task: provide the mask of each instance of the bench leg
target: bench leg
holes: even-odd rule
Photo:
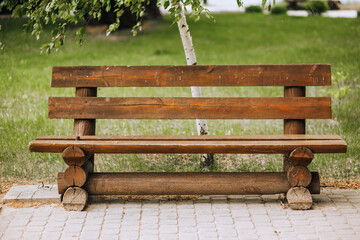
[[[313,158],[313,154],[311,150],[305,147],[299,147],[291,152],[288,156],[289,165],[286,170],[287,176],[288,181],[291,186],[286,196],[292,210],[303,210],[310,209],[312,205],[312,197],[310,191],[305,187],[309,186],[312,180],[312,175],[307,167],[311,162]]]
[[[68,187],[63,196],[62,203],[64,208],[68,211],[82,211],[85,207],[87,203],[88,198],[88,194],[84,189],[77,187]]]
[[[62,156],[64,160],[69,166],[61,177],[58,173],[58,178],[63,178],[65,183],[63,187],[58,185],[59,192],[65,192],[62,198],[62,202],[65,209],[69,211],[81,211],[85,208],[88,198],[88,194],[85,190],[81,188],[86,182],[88,177],[88,173],[93,171],[93,163],[91,160],[91,155],[86,153],[82,149],[75,146],[70,146],[64,150]]]
[[[291,209],[296,210],[307,210],[311,208],[312,206],[312,197],[310,192],[307,188],[303,187],[291,187],[287,193],[286,196],[287,199]]]

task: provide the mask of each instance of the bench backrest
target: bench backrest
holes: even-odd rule
[[[330,65],[311,64],[313,65],[246,65],[156,66],[90,66],[68,67],[54,67],[51,87],[75,87],[77,91],[76,97],[49,97],[49,118],[96,119],[227,119],[322,119],[331,118],[331,101],[329,97],[305,97],[305,86],[331,86],[331,74]],[[96,87],[183,87],[185,86],[284,86],[285,97],[265,97],[211,98],[207,97],[197,98],[175,97],[96,97]]]

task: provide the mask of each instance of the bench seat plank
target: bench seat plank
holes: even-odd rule
[[[330,65],[326,64],[305,64],[303,65],[216,65],[176,66],[86,66],[64,67],[53,67],[52,80],[52,87],[156,87],[199,86],[327,86],[331,85],[331,72]]]
[[[328,97],[264,97],[250,98],[246,97],[218,98],[209,98],[205,97],[197,98],[180,97],[176,98],[166,97],[129,97],[127,98],[117,97],[49,97],[49,118],[96,119],[326,119],[331,118],[331,99]]]
[[[287,153],[298,147],[304,146],[310,149],[315,153],[345,153],[347,147],[345,141],[340,139],[336,140],[332,139],[306,140],[271,140],[267,139],[263,140],[229,140],[225,141],[221,140],[209,140],[203,141],[177,140],[173,141],[169,139],[165,140],[145,140],[141,141],[137,140],[48,140],[35,140],[31,142],[29,147],[31,152],[50,152],[59,153],[69,146],[77,146],[90,153],[222,153],[245,154],[263,154],[267,153],[272,154]]]

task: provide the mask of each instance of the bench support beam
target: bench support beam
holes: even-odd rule
[[[189,173],[183,172],[181,173],[174,172],[170,173],[89,173],[86,184],[82,187],[91,195],[231,195],[252,194],[256,195],[263,194],[269,194],[286,193],[291,187],[288,181],[286,172],[245,173],[240,172],[228,173]],[[312,172],[312,179],[308,188],[312,194],[320,194],[320,184],[319,177],[317,172]],[[61,195],[68,187],[64,178],[64,173],[58,173],[58,190]]]

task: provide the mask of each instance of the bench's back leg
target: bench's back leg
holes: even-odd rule
[[[305,134],[305,119],[285,119],[284,122],[284,134]],[[284,87],[284,97],[305,97],[306,91],[305,87]],[[288,171],[287,170],[291,165],[289,162],[288,158],[288,154],[285,154],[284,157],[283,163],[283,167],[284,171]]]

